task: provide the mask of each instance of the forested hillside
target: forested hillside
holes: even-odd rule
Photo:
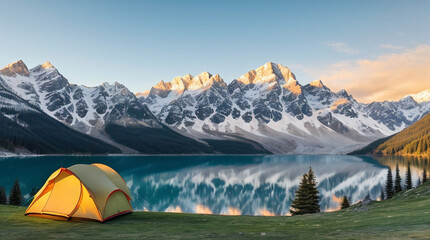
[[[392,137],[389,138],[384,141],[380,142],[380,140],[374,142],[369,145],[361,150],[356,151],[351,154],[370,154],[393,155],[430,155],[430,114],[427,115],[409,127],[400,132]]]

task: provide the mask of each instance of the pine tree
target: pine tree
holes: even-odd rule
[[[295,198],[292,203],[290,211],[292,215],[301,215],[311,213],[315,213],[320,212],[319,199],[317,185],[314,174],[311,167],[309,171],[303,175],[301,182],[298,189],[295,194]]]
[[[308,176],[309,175],[305,174],[302,177],[302,179],[298,189],[296,190],[294,199],[292,202],[290,212],[293,215],[299,215],[308,213],[305,208],[306,208],[309,193],[308,192]]]
[[[405,182],[406,180],[405,187],[407,189],[412,189],[412,178],[411,173],[410,164],[408,161],[408,165],[406,174],[406,178]]]
[[[388,167],[387,177],[385,191],[386,189],[386,197],[387,199],[391,199],[392,198],[394,194],[393,181],[392,172],[390,167]]]
[[[399,169],[398,163],[396,166],[396,172],[395,181],[394,192],[397,193],[402,191],[401,180]]]
[[[0,204],[7,204],[7,200],[5,188],[4,187],[0,187]]]
[[[350,207],[350,203],[346,196],[344,196],[341,204],[341,209],[344,209]]]
[[[386,199],[385,198],[384,190],[385,189],[381,188],[380,200],[382,201]]]
[[[316,213],[320,212],[319,200],[320,200],[319,196],[319,192],[317,188],[317,183],[315,175],[311,167],[310,167],[307,175],[308,175],[309,192],[310,200],[310,204],[309,208],[311,213]]]
[[[426,170],[424,167],[422,179],[422,183],[425,183],[427,180],[427,175]]]
[[[12,205],[21,205],[21,204],[23,200],[20,188],[19,182],[20,181],[16,180],[10,192],[9,197],[9,204]]]

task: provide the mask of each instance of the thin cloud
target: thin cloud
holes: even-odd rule
[[[345,89],[361,102],[367,102],[389,100],[398,100],[409,94],[417,93],[430,88],[430,45],[418,45],[416,48],[403,50],[402,52],[385,55],[380,56],[373,60],[365,59],[361,59],[350,61],[339,62],[330,66],[324,71],[318,74],[325,84],[335,90]]]
[[[359,53],[359,51],[352,48],[347,44],[343,42],[328,42],[324,44],[326,45],[333,49],[334,51],[342,53],[351,54],[355,54]]]
[[[380,44],[379,47],[390,50],[400,50],[404,48],[401,46],[397,46],[389,44]]]

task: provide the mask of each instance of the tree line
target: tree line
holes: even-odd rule
[[[381,200],[387,199],[391,199],[394,195],[395,194],[400,192],[404,190],[404,189],[408,190],[413,188],[412,178],[411,167],[410,169],[410,164],[408,161],[407,170],[405,176],[405,184],[403,188],[402,185],[402,179],[400,175],[399,166],[400,165],[396,164],[396,172],[394,180],[393,177],[392,171],[390,167],[388,167],[386,183],[385,184],[385,195],[383,190],[382,192],[381,190]],[[422,173],[422,176],[419,176],[418,181],[418,186],[422,183],[423,183],[427,182],[428,178],[427,173],[425,167]]]
[[[19,182],[19,180],[16,180],[13,185],[10,191],[9,195],[6,195],[6,191],[4,187],[0,185],[0,204],[19,205],[23,204],[24,198],[23,198]],[[38,190],[37,188],[33,188],[30,194],[31,197],[35,195],[36,194]]]
[[[315,175],[311,167],[310,167],[307,173],[302,176],[298,189],[296,190],[294,199],[292,202],[290,210],[291,215],[299,215],[315,213],[320,213],[320,207],[319,202],[320,198]],[[408,161],[408,165],[405,177],[405,184],[403,187],[398,164],[396,166],[395,176],[393,180],[392,169],[388,167],[386,183],[385,184],[385,190],[381,187],[380,200],[390,199],[397,193],[401,192],[404,189],[412,189],[413,187],[410,163]],[[340,208],[343,209],[350,207],[351,203],[347,197],[343,196],[341,201]],[[425,168],[418,180],[418,185],[427,182],[428,178],[426,170]],[[369,194],[365,197],[370,199]]]

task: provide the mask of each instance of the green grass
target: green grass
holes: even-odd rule
[[[205,239],[211,238],[222,239],[259,239],[263,238],[294,239],[430,239],[430,182],[416,189],[400,193],[392,199],[381,202],[374,202],[367,206],[353,206],[348,209],[335,212],[291,217],[224,216],[210,215],[137,212],[111,220],[103,224],[97,222],[81,221],[60,221],[24,216],[25,207],[19,207],[0,205],[0,239],[57,239],[61,238],[94,239]]]

